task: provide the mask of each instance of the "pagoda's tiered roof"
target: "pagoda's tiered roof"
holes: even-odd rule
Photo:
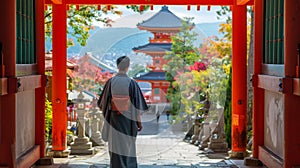
[[[169,11],[167,6],[163,6],[161,10],[153,16],[147,20],[142,22],[137,25],[137,27],[141,29],[156,28],[163,28],[165,29],[176,28],[180,29],[182,25],[182,20],[170,11]]]
[[[142,46],[136,47],[133,48],[133,49],[136,53],[137,51],[142,52],[162,52],[171,51],[172,44],[170,43],[149,43],[147,44]]]
[[[160,72],[155,71],[152,71],[148,72],[139,76],[134,77],[135,80],[148,81],[165,81],[166,79],[164,70],[163,72],[159,71]]]

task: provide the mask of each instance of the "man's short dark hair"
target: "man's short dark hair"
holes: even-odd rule
[[[118,58],[116,62],[117,62],[117,66],[119,70],[124,70],[129,67],[130,63],[130,61],[129,57],[125,56],[122,56]]]

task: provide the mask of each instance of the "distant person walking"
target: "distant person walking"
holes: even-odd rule
[[[156,117],[157,123],[159,122],[160,114],[158,110],[156,113]]]
[[[99,98],[98,105],[103,112],[105,118],[105,122],[107,130],[102,130],[107,132],[107,136],[102,134],[104,140],[107,139],[109,147],[110,161],[110,168],[137,168],[136,149],[136,140],[137,132],[142,130],[142,126],[140,117],[140,113],[148,109],[147,105],[145,101],[142,93],[138,85],[134,80],[129,78],[126,73],[127,73],[130,64],[130,60],[127,56],[123,56],[117,59],[118,73],[113,77],[107,81]]]

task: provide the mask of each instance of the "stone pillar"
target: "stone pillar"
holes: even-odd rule
[[[78,136],[79,137],[75,138],[74,142],[71,143],[71,154],[83,155],[88,154],[94,154],[94,150],[92,147],[92,142],[90,142],[88,137],[85,136],[85,125],[86,119],[85,114],[87,111],[85,108],[85,103],[89,101],[87,100],[85,100],[83,95],[81,91],[76,100],[72,100],[76,103],[77,107],[75,109],[77,113],[78,117],[77,117],[79,122],[78,123]]]

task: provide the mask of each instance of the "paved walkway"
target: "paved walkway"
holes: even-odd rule
[[[197,146],[184,142],[183,139],[184,134],[180,125],[169,125],[165,115],[161,116],[159,121],[157,124],[155,116],[151,115],[143,115],[142,119],[143,123],[143,130],[138,136],[136,146],[137,144],[137,153],[139,168],[186,168],[190,167],[195,168],[230,168],[239,167],[229,160],[223,160],[228,156],[225,154],[208,154],[203,151],[199,150]],[[90,156],[69,156],[69,158],[55,158],[54,161],[55,165],[50,167],[71,168],[104,168],[109,167],[109,157],[107,151],[107,145],[101,147],[97,147],[97,154]],[[41,168],[45,166],[37,166]]]

